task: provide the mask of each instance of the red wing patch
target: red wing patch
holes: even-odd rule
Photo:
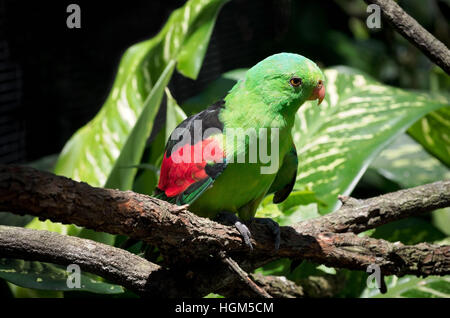
[[[185,191],[188,187],[197,182],[209,177],[205,169],[207,164],[224,162],[224,153],[218,141],[213,138],[208,138],[194,145],[186,144],[173,151],[171,155],[167,157],[165,152],[162,162],[158,187],[160,190],[164,191],[167,197],[174,197]]]

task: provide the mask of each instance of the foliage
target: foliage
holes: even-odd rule
[[[59,156],[54,172],[76,180],[86,182],[93,186],[102,186],[127,190],[132,188],[138,165],[144,151],[146,141],[149,136],[165,90],[175,68],[182,74],[193,79],[198,75],[218,12],[227,0],[190,0],[182,7],[174,11],[161,31],[153,38],[133,45],[124,54],[120,62],[115,80],[107,100],[95,118],[77,131],[67,143]],[[115,241],[112,235],[85,230],[78,227],[53,223],[49,221],[41,222],[35,219],[27,226],[31,228],[45,230],[95,239],[102,242],[111,244]]]
[[[350,23],[357,42],[338,32],[330,32],[328,36],[338,55],[345,56],[349,66],[330,67],[325,69],[327,95],[320,108],[313,103],[307,103],[299,109],[292,132],[299,156],[298,174],[294,190],[286,201],[278,205],[272,204],[272,196],[266,196],[257,212],[257,216],[273,218],[282,226],[331,212],[339,206],[337,195],[354,193],[377,194],[450,178],[449,162],[450,154],[450,96],[439,89],[447,84],[438,73],[432,90],[411,90],[383,84],[378,79],[389,80],[388,69],[377,69],[375,61],[386,52],[368,35],[357,18]],[[63,149],[54,168],[55,173],[96,186],[122,189],[151,194],[157,182],[159,166],[166,141],[171,131],[186,117],[201,110],[224,96],[235,83],[244,76],[246,69],[239,69],[225,73],[206,87],[201,93],[191,97],[179,105],[167,86],[175,70],[194,80],[199,73],[218,12],[226,0],[190,0],[182,7],[172,13],[162,30],[153,38],[136,44],[129,48],[121,59],[115,81],[105,103],[93,120],[76,132]],[[309,276],[326,275],[341,275],[348,283],[338,296],[347,297],[450,297],[448,278],[386,277],[388,293],[384,295],[365,287],[366,273],[335,269],[308,262],[297,264],[297,260],[282,259],[256,270],[266,275],[283,275],[298,283]],[[401,241],[406,244],[447,240],[450,233],[449,209],[434,211],[432,216],[412,218],[391,223],[364,234],[391,241]],[[1,259],[0,264],[0,277],[16,285],[27,288],[62,291],[67,291],[66,281],[67,275],[63,267],[44,263]],[[0,223],[54,231],[64,234],[85,237],[109,244],[118,244],[115,236],[83,229],[24,217],[19,218],[3,211],[0,215]],[[84,291],[106,294],[116,293],[125,295],[122,287],[110,284],[90,274],[83,274]],[[33,164],[47,171],[56,158],[50,157]],[[158,126],[155,120],[161,106],[165,112],[164,123]],[[364,52],[368,54],[369,63],[358,57]],[[391,59],[384,67],[388,68],[396,64]],[[33,294],[43,296],[38,290]],[[348,9],[342,1],[336,1]],[[213,293],[208,297],[219,297]]]
[[[408,131],[410,135],[423,145],[424,148],[449,167],[450,167],[450,149],[449,145],[450,141],[449,133],[450,129],[450,108],[444,108],[436,111],[432,112],[413,125]]]
[[[148,137],[163,94],[176,63],[178,72],[195,79],[198,74],[214,24],[218,12],[225,1],[221,0],[199,1],[194,0],[188,2],[181,8],[173,12],[163,29],[154,38],[134,45],[126,51],[119,65],[115,82],[103,107],[93,120],[79,130],[68,142],[62,151],[54,172],[96,186],[116,187],[123,190],[130,189],[137,168],[122,167],[138,164]]]
[[[59,291],[74,291],[75,289],[68,287],[67,281],[69,278],[69,274],[64,266],[40,262],[27,262],[22,260],[6,259],[0,259],[0,277],[18,286],[35,289]],[[80,287],[75,290],[103,294],[116,294],[125,292],[122,286],[116,285],[103,282],[101,278],[91,274],[80,272]]]
[[[386,284],[388,291],[386,294],[380,294],[378,289],[365,289],[360,297],[371,297],[378,298],[382,297],[395,298],[450,298],[450,279],[443,277],[437,277],[431,276],[424,279],[408,275],[401,278],[394,276],[388,278]]]

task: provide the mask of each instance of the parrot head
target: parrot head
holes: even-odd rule
[[[318,100],[319,105],[325,97],[324,75],[318,66],[312,61],[300,55],[291,53],[280,53],[271,56],[263,60],[248,70],[244,82],[242,83],[247,91],[255,93],[270,107],[275,111],[283,113],[287,115],[293,115],[302,104],[308,100]]]

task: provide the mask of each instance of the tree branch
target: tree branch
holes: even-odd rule
[[[369,4],[375,4],[379,6],[384,16],[395,29],[404,37],[423,52],[430,60],[442,68],[446,73],[450,75],[450,51],[446,46],[425,29],[413,18],[409,15],[395,2],[391,0],[364,0]]]
[[[341,208],[337,211],[316,219],[301,223],[295,226],[301,228],[312,227],[314,231],[342,233],[347,232],[360,233],[400,219],[419,215],[437,209],[446,207],[450,205],[450,181],[441,181],[395,192],[368,199],[362,200],[341,196],[340,199],[343,204]]]
[[[145,262],[144,272],[139,274],[126,272],[131,281],[114,275],[122,270],[113,269],[111,274],[97,272],[108,260],[96,259],[97,255],[115,255],[117,248],[104,245],[102,250],[79,256],[86,269],[139,292],[158,293],[159,284],[168,284],[173,287],[166,287],[165,295],[195,295],[200,296],[223,289],[235,282],[237,276],[221,261],[219,253],[223,252],[234,259],[243,271],[249,272],[273,260],[283,257],[307,259],[324,265],[365,271],[368,265],[378,264],[384,275],[445,275],[450,273],[450,247],[423,243],[411,246],[365,237],[360,237],[354,234],[394,220],[450,205],[450,181],[444,181],[365,200],[343,199],[344,203],[340,210],[324,217],[281,228],[281,245],[278,253],[273,254],[273,239],[269,230],[261,224],[252,224],[250,228],[253,238],[254,251],[250,253],[235,228],[196,216],[185,209],[151,197],[131,192],[97,188],[59,176],[26,167],[0,166],[0,209],[20,214],[27,213],[57,222],[71,223],[104,232],[126,235],[139,240],[143,240],[160,248],[166,261],[165,267]],[[42,249],[18,247],[14,249],[13,240],[0,240],[0,251],[14,257],[62,263],[68,261],[75,263],[73,251],[65,253],[57,245],[63,241],[55,238],[53,245],[43,244],[41,239],[30,239],[29,246],[40,245]],[[115,258],[125,260],[123,267],[130,267],[128,258],[119,253]],[[54,249],[63,258],[48,259]],[[152,278],[152,282],[143,281],[142,277]],[[66,241],[65,248],[73,243]],[[139,267],[140,261],[132,266]]]
[[[227,256],[222,252],[220,255],[222,260],[232,271],[236,273],[241,281],[254,293],[258,296],[262,298],[271,298],[273,297],[269,294],[268,294],[266,290],[258,286],[249,276],[245,271],[241,269],[239,265],[231,258]]]
[[[190,256],[197,258],[208,256],[211,250],[219,251],[224,250],[245,250],[238,232],[231,227],[227,227],[205,218],[200,218],[183,208],[149,196],[127,191],[122,191],[92,187],[85,183],[26,167],[0,165],[0,210],[12,212],[18,214],[29,214],[38,217],[43,220],[47,219],[65,224],[74,224],[101,232],[124,235],[134,239],[145,241],[167,251],[167,255],[177,255]]]
[[[271,295],[277,298],[305,298],[332,297],[345,286],[345,281],[343,276],[327,274],[323,276],[310,276],[304,279],[301,279],[299,285],[283,276],[275,276],[269,275],[265,276],[259,273],[249,275],[254,281]],[[227,297],[254,297],[246,288],[242,288],[242,284],[238,283],[235,283],[218,292]]]
[[[87,239],[64,235],[53,232],[16,227],[0,225],[0,257],[14,258],[27,260],[47,262],[61,265],[78,264],[82,270],[99,275],[114,283],[119,284],[144,297],[170,298],[191,297],[202,297],[215,290],[223,287],[234,280],[235,274],[220,266],[220,262],[216,264],[206,263],[204,268],[196,267],[196,273],[192,272],[187,264],[187,270],[180,270],[180,268],[169,269],[150,262],[143,258],[120,248],[115,247]],[[225,279],[215,282],[211,268],[224,275]],[[258,296],[255,292],[248,294],[252,297]]]
[[[164,295],[167,291],[172,289],[166,287],[176,285],[171,276],[158,265],[152,263],[136,255],[121,249],[90,240],[69,236],[47,231],[42,231],[17,227],[4,226],[0,225],[0,257],[15,258],[48,262],[62,265],[77,264],[84,270],[101,276],[125,287],[135,292],[156,295]]]
[[[305,297],[305,293],[302,287],[297,285],[293,282],[281,276],[265,276],[261,274],[250,274],[251,279],[259,285],[263,289],[271,295],[276,298],[301,298]],[[250,298],[254,296],[249,292],[248,288],[243,288],[242,282],[238,281],[233,284],[229,285],[222,290],[217,291],[225,297],[229,297]]]

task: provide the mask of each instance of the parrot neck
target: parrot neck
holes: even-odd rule
[[[295,113],[303,102],[299,100],[295,100],[289,103],[285,103],[265,97],[263,97],[245,89],[244,85],[239,82],[233,88],[225,98],[225,108],[221,111],[220,118],[226,128],[241,128],[245,129],[252,128],[279,128],[281,134],[285,131],[290,134],[295,118]]]

